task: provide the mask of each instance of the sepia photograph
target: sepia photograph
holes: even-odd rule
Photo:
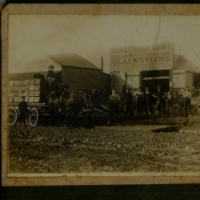
[[[69,14],[34,14],[10,12],[7,16],[7,26],[1,41],[7,41],[7,45],[3,46],[3,70],[3,110],[3,137],[5,154],[4,159],[6,177],[11,178],[47,177],[100,176],[104,177],[115,176],[131,177],[146,176],[196,176],[200,176],[200,45],[199,37],[200,27],[200,15],[145,15],[117,14],[113,15]]]

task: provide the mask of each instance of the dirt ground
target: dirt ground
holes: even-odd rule
[[[200,122],[200,116],[195,117],[170,119],[159,119],[152,124],[131,123],[124,123],[120,126],[116,125],[109,127],[105,126],[96,126],[91,129],[85,129],[81,127],[75,128],[60,127],[39,125],[35,127],[16,125],[9,128],[8,140],[9,154],[9,162],[8,173],[57,173],[80,172],[158,172],[176,172],[180,171],[189,172],[200,172],[200,132],[198,126]],[[151,130],[158,130],[156,133]],[[189,132],[185,129],[194,131]]]

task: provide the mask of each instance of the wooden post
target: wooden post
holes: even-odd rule
[[[169,81],[170,93],[172,90],[173,83],[172,76],[172,70],[169,70],[169,78],[170,76]]]
[[[103,57],[101,57],[101,70],[103,73]]]
[[[127,86],[127,77],[128,77],[127,73],[125,73],[125,86]]]

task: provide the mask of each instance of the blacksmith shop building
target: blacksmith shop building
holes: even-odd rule
[[[138,47],[132,46],[120,48],[116,48],[111,50],[111,71],[118,72],[118,78],[116,82],[115,86],[117,90],[121,91],[124,84],[128,85],[132,89],[142,88],[143,89],[147,86],[152,90],[156,89],[157,85],[160,85],[163,90],[171,90],[176,91],[184,88],[187,86],[191,89],[197,86],[200,82],[200,66],[197,66],[190,61],[186,58],[181,55],[174,54],[173,49],[173,45],[168,43],[163,44],[157,44],[150,47]]]

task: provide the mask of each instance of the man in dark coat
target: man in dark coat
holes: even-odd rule
[[[25,102],[25,98],[23,95],[21,98],[21,102],[19,102],[18,107],[20,112],[19,121],[19,122],[23,122],[25,126],[26,122],[27,107],[28,107],[26,100]]]
[[[134,97],[135,109],[135,115],[137,116],[141,116],[142,110],[143,105],[144,107],[144,95],[142,91],[141,92],[141,88],[138,88],[136,92],[135,93]]]
[[[109,95],[110,105],[109,120],[108,120],[107,124],[109,127],[112,123],[116,123],[118,119],[119,110],[120,100],[120,95],[117,93],[116,93],[115,89],[112,89],[112,93]]]
[[[122,100],[124,115],[125,119],[127,117],[127,113],[128,111],[131,118],[133,117],[133,97],[131,91],[130,93],[130,88],[127,87],[125,92],[122,96]]]
[[[56,79],[56,75],[54,71],[53,72],[54,67],[55,66],[51,65],[49,66],[49,70],[48,70],[46,78],[49,83],[50,91],[50,92],[58,90],[57,89],[57,83],[55,79]]]
[[[51,65],[50,64],[49,69],[47,73],[47,80],[52,81],[54,81],[56,76],[55,72],[53,71],[54,67],[55,66]]]

